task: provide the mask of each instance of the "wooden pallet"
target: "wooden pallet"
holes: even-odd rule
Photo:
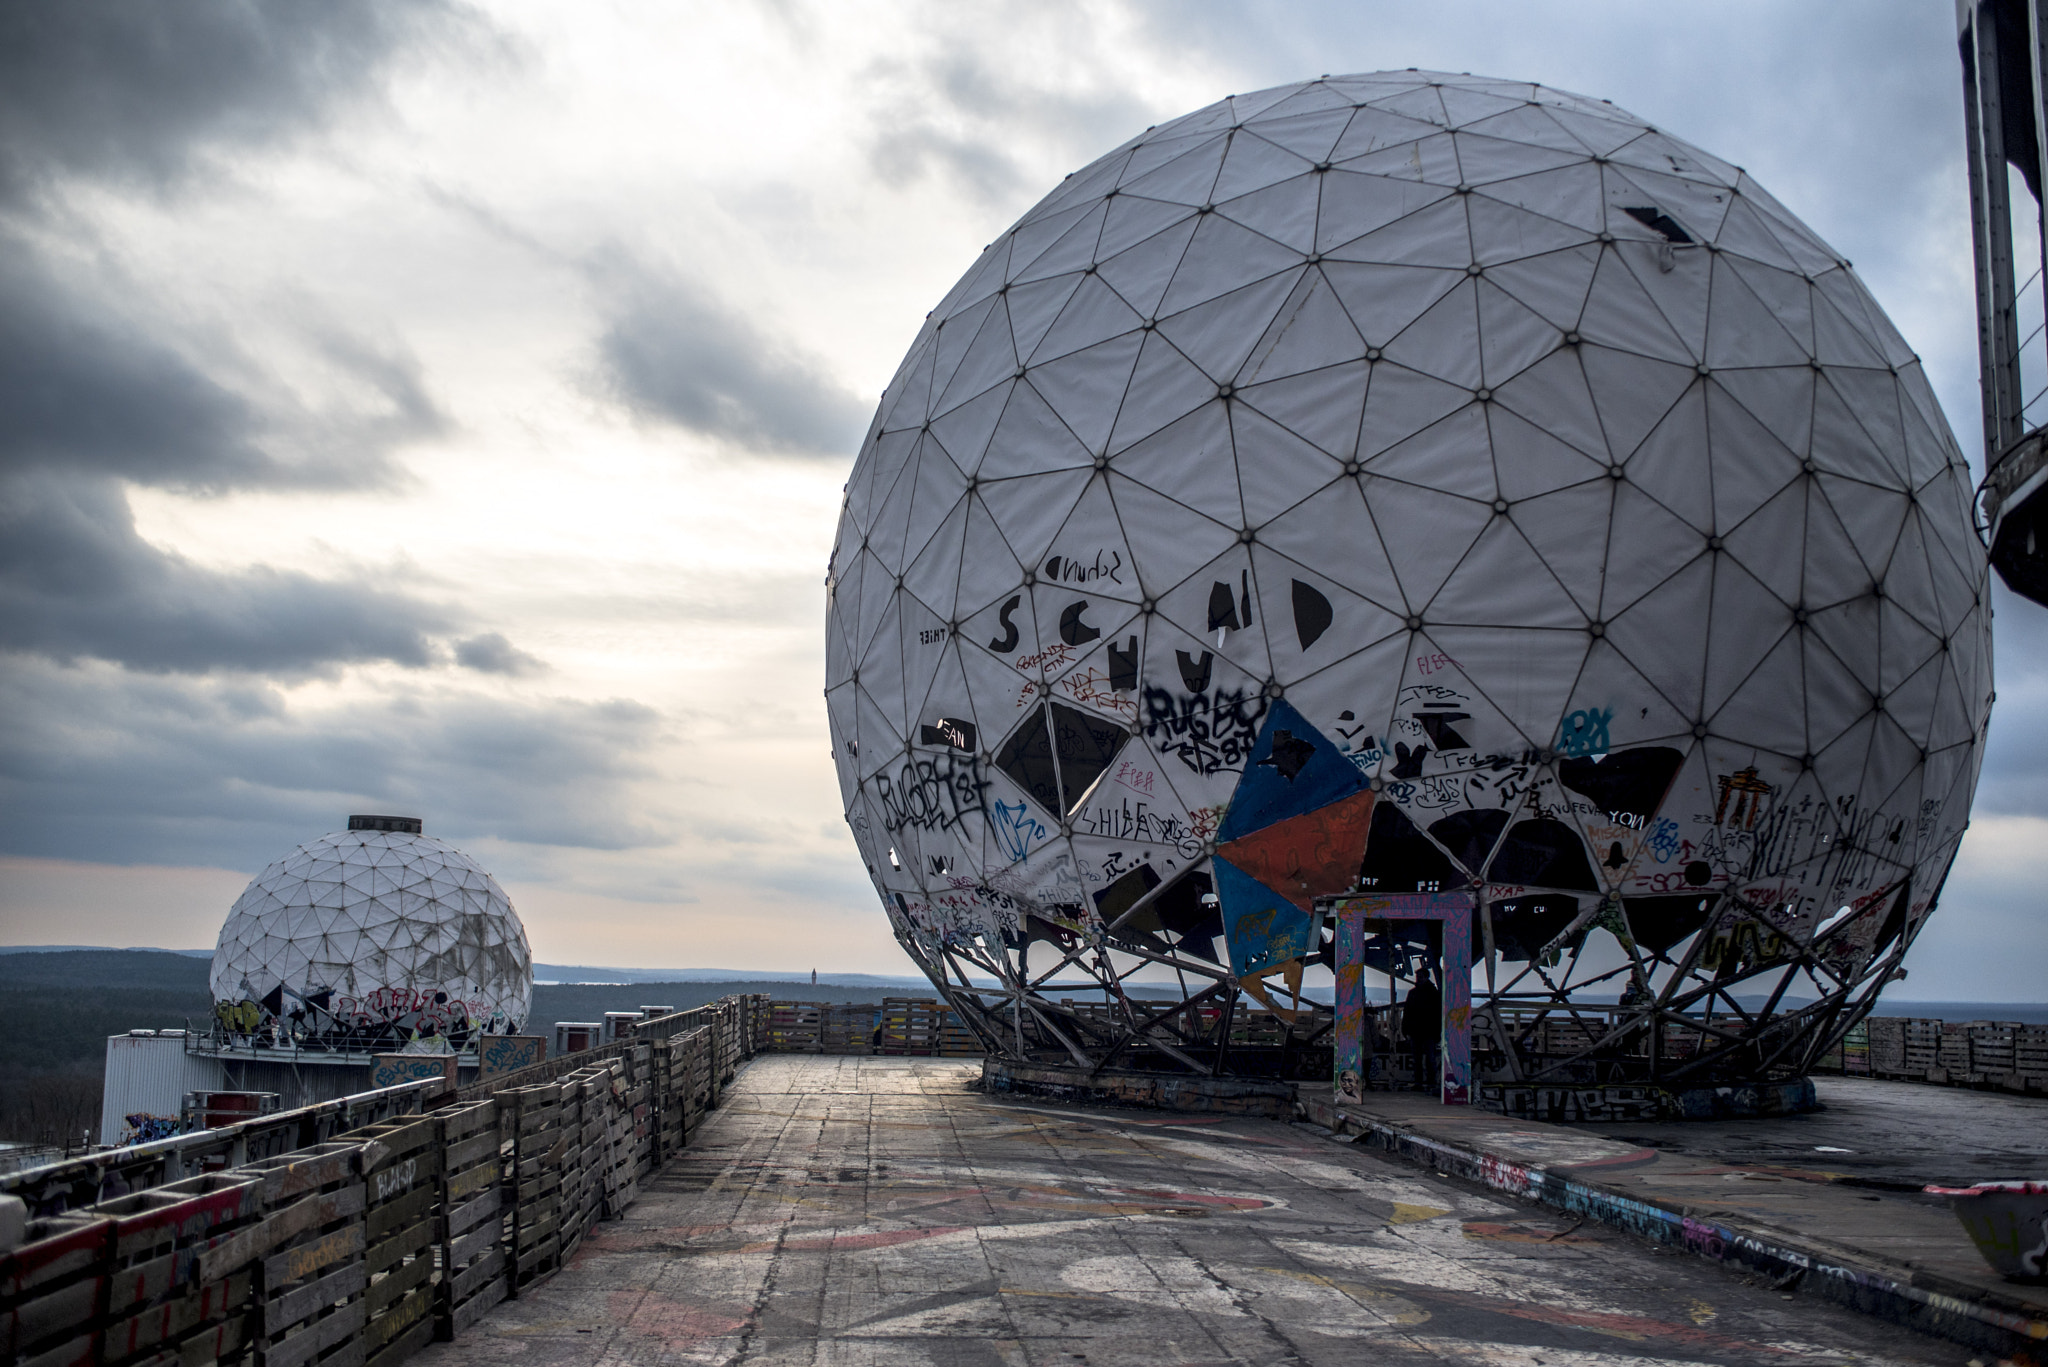
[[[367,1319],[366,1209],[367,1193],[361,1170],[363,1148],[355,1143],[329,1142],[239,1169],[259,1180],[266,1223],[276,1238],[259,1265],[256,1295],[256,1363],[262,1367],[361,1367],[365,1359],[361,1332]]]
[[[2048,1090],[2048,1026],[2022,1025],[2017,1029],[2015,1039],[2015,1071],[2031,1090]]]
[[[63,1364],[92,1362],[98,1351],[100,1335],[97,1313],[112,1263],[112,1222],[103,1216],[80,1214],[29,1220],[23,1243],[0,1256],[0,1340],[0,1362],[30,1361]]]
[[[560,1079],[560,1103],[559,1156],[554,1162],[559,1178],[556,1200],[556,1233],[561,1258],[565,1263],[578,1246],[589,1219],[589,1181],[586,1169],[587,1143],[584,1133],[583,1092],[590,1075],[589,1069],[580,1069]]]
[[[506,1293],[502,1172],[497,1102],[482,1100],[435,1112],[444,1147],[436,1237],[441,1275],[436,1291],[435,1338],[447,1342],[504,1299]]]
[[[658,1148],[656,1105],[657,1082],[651,1041],[640,1041],[619,1060],[624,1067],[617,1090],[621,1109],[612,1122],[619,1130],[613,1140],[618,1174],[613,1186],[615,1201],[610,1216],[614,1218],[636,1197],[639,1180],[654,1170]]]
[[[508,1185],[511,1229],[508,1240],[508,1296],[516,1298],[560,1269],[561,1263],[561,1203],[565,1161],[573,1144],[564,1127],[564,1083],[550,1082],[498,1092],[500,1127],[511,1143]]]
[[[343,1138],[364,1144],[362,1166],[367,1198],[365,1217],[366,1322],[362,1332],[365,1367],[389,1367],[432,1340],[436,1230],[444,1152],[439,1123],[423,1116],[354,1130]]]

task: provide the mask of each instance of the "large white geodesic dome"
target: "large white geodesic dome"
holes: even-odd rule
[[[928,318],[885,393],[852,473],[830,568],[826,700],[848,822],[900,940],[942,981],[991,972],[1052,1055],[1096,1046],[1031,992],[1053,970],[1112,980],[1147,961],[1254,991],[1323,957],[1314,897],[1349,890],[1476,890],[1485,966],[1478,1007],[1619,998],[1610,1040],[1704,1008],[1728,1018],[1694,1050],[1755,1071],[1797,1065],[1865,1010],[1931,909],[1969,815],[1991,690],[1984,553],[1971,528],[1969,475],[1916,358],[1844,260],[1742,171],[1603,102],[1527,84],[1415,71],[1336,77],[1235,97],[1152,129],[1071,176],[988,247]],[[1503,1028],[1504,1069],[1541,1077],[1543,1047]],[[1737,1012],[1737,989],[1771,1005]]]
[[[421,1036],[462,1042],[479,1034],[515,1034],[527,1017],[532,993],[532,959],[523,926],[501,886],[467,855],[414,829],[353,829],[312,840],[263,870],[237,899],[220,933],[209,979],[221,1024],[243,1035],[277,1031],[297,1039],[369,1047],[399,1045]]]

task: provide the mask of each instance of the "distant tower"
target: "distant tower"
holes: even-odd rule
[[[2048,397],[2048,330],[2043,327],[2048,243],[2040,213],[2048,160],[2048,86],[2044,86],[2044,43],[2048,43],[2048,0],[1958,0],[1959,44],[1964,80],[1967,151],[1976,275],[1986,476],[1978,496],[1980,530],[1987,536],[1992,564],[2010,589],[2039,603],[2048,601]],[[2009,167],[2016,171],[2035,204],[2024,251],[2016,249],[2015,206]]]

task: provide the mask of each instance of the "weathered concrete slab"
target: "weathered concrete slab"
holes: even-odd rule
[[[1508,1117],[1475,1108],[1445,1107],[1420,1094],[1374,1093],[1361,1105],[1334,1106],[1329,1089],[1302,1089],[1309,1116],[1387,1151],[1570,1211],[1585,1213],[1708,1257],[1735,1262],[1882,1316],[1986,1348],[2048,1343],[2048,1288],[2005,1283],[1985,1264],[1941,1199],[1919,1193],[1922,1182],[2026,1175],[2037,1170],[2048,1135],[2048,1102],[1903,1084],[1838,1079],[1823,1081],[1823,1112],[1755,1120],[1560,1126]]]
[[[1965,1363],[1969,1351],[1740,1279],[1700,1260],[1653,1252],[1627,1236],[1430,1174],[1298,1126],[1258,1118],[1102,1111],[986,1096],[967,1090],[978,1064],[879,1058],[762,1057],[749,1066],[694,1148],[648,1186],[625,1220],[595,1229],[570,1267],[526,1299],[500,1307],[462,1339],[423,1352],[422,1367],[512,1363],[573,1367],[706,1362],[1007,1364],[1424,1363],[1594,1365],[1670,1363]]]
[[[2048,1175],[2048,1099],[1898,1081],[1825,1076],[1814,1078],[1821,1109],[1804,1114],[1749,1120],[1643,1123],[1579,1124],[1571,1128],[1663,1152],[1736,1164],[1780,1165],[1827,1171],[1853,1183],[1917,1192],[1924,1184],[1967,1185],[1977,1182]]]

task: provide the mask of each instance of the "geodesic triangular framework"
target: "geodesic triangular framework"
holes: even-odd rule
[[[899,938],[997,1050],[1096,1063],[1136,1051],[1160,1066],[1227,1068],[1215,1011],[1242,989],[1269,1003],[1330,955],[1313,899],[1333,882],[1390,893],[1472,888],[1480,898],[1479,1079],[1588,1083],[1751,1079],[1802,1070],[1868,1008],[1930,912],[1968,816],[1991,694],[1985,558],[1970,521],[1968,473],[1917,359],[1840,257],[1741,171],[1604,103],[1523,83],[1404,71],[1330,78],[1232,98],[1149,131],[1072,176],[992,244],[929,317],[882,400],[849,482],[829,575],[827,704],[848,820]],[[1146,964],[1170,967],[1185,999],[1159,1012],[1123,1001],[1115,986]],[[1069,1010],[1041,988],[1081,973],[1111,990],[1112,1013]],[[969,971],[999,979],[999,993],[967,991]]]
[[[470,858],[435,838],[398,831],[353,830],[322,836],[264,869],[237,899],[220,933],[208,981],[216,1003],[216,1031],[236,1041],[337,1050],[373,1050],[444,1040],[458,1050],[482,1034],[516,1034],[528,1015],[532,991],[531,955],[522,925],[502,887]]]

